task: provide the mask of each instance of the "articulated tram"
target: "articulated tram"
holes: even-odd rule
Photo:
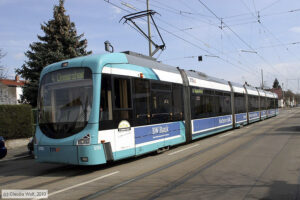
[[[78,165],[96,165],[118,160],[168,148],[175,145],[191,142],[193,140],[245,125],[278,115],[278,108],[277,95],[273,93],[248,86],[217,79],[195,71],[188,71],[163,64],[145,56],[129,52],[80,57],[52,64],[44,68],[41,74],[38,100],[39,114],[34,143],[35,158],[40,162],[63,163]]]

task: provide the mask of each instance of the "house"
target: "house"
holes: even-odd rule
[[[21,78],[17,75],[16,74],[15,79],[0,79],[0,104],[18,104],[18,100],[21,100],[22,90],[23,85],[24,87],[25,81],[19,79]]]
[[[296,106],[296,102],[295,95],[289,91],[284,91],[280,88],[275,88],[268,90],[270,91],[277,94],[278,96],[278,107],[292,107]]]
[[[282,88],[273,88],[268,91],[270,91],[277,94],[278,96],[278,107],[280,108],[284,107],[283,92]]]

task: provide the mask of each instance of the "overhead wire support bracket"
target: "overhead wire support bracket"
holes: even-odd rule
[[[142,35],[148,39],[151,43],[151,44],[155,46],[155,48],[153,52],[151,52],[151,56],[152,56],[160,50],[164,50],[166,46],[164,41],[153,18],[153,15],[157,13],[158,15],[158,13],[152,10],[144,10],[146,11],[142,11],[138,12],[123,16],[120,20],[119,22],[120,22],[124,19],[125,19],[124,23],[128,23],[128,21],[132,23]],[[150,16],[153,25],[154,25],[157,32],[159,36],[162,43],[162,45],[158,45],[136,24],[134,20],[137,19],[138,19],[146,16]]]

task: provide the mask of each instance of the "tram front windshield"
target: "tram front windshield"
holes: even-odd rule
[[[48,73],[43,78],[41,82],[39,94],[39,126],[42,132],[47,136],[55,139],[64,138],[75,134],[82,130],[87,125],[90,115],[92,104],[93,95],[92,74],[88,68],[70,68],[68,69],[64,69]]]

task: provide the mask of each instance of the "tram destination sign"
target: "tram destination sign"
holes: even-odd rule
[[[56,72],[52,74],[51,81],[54,82],[63,82],[70,81],[83,80],[85,76],[85,70],[81,68],[77,68],[79,69],[69,69],[56,71]]]

